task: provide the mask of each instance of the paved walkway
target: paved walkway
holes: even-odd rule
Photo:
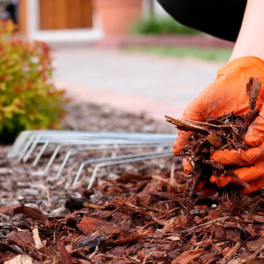
[[[105,103],[127,111],[142,112],[146,112],[151,116],[160,120],[164,120],[164,114],[180,117],[187,104],[198,95],[203,88],[215,79],[217,71],[221,65],[213,63],[197,61],[186,59],[167,58],[155,56],[134,54],[112,50],[106,50],[87,47],[57,47],[54,55],[56,72],[55,79],[58,86],[67,90],[72,97],[82,101],[91,101],[97,103]]]

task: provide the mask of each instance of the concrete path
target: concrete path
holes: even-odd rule
[[[164,120],[164,114],[181,117],[183,111],[189,102],[193,99],[210,83],[215,79],[217,71],[222,65],[214,63],[197,61],[186,59],[167,58],[156,56],[128,53],[112,50],[97,49],[89,47],[57,47],[54,54],[56,71],[55,75],[55,79],[58,86],[67,90],[70,96],[79,100],[88,102],[103,103],[128,111],[139,112],[145,111],[151,116],[160,120]]]

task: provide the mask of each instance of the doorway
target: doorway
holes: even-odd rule
[[[93,28],[93,17],[92,0],[39,0],[39,10],[40,14],[39,21],[39,30],[49,30],[76,29]]]

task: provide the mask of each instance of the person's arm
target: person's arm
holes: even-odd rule
[[[264,60],[264,36],[263,32],[264,28],[264,17],[263,13],[264,7],[264,0],[248,0],[243,21],[238,38],[236,43],[232,54],[229,61],[231,61],[237,58],[248,56],[254,56]]]
[[[246,89],[246,85],[251,77],[259,79],[262,83],[258,96],[256,109],[260,110],[259,115],[250,126],[244,139],[244,143],[251,147],[246,150],[216,150],[210,157],[210,159],[224,165],[238,166],[235,172],[238,177],[249,184],[251,189],[245,189],[243,193],[249,193],[264,187],[264,103],[264,35],[261,30],[264,29],[264,15],[262,14],[264,9],[264,0],[248,0],[245,14],[238,38],[229,62],[218,71],[218,75],[215,81],[202,91],[199,96],[188,105],[184,112],[182,119],[186,121],[191,120],[204,122],[208,116],[217,117],[232,112],[236,115],[246,114],[249,110],[249,103]],[[192,133],[179,131],[179,136],[176,138],[173,150],[176,157],[188,143]],[[210,182],[222,187],[228,184],[232,184],[230,176],[224,176],[216,177],[212,175]],[[187,160],[184,161],[184,170],[185,174],[190,174],[192,168]]]

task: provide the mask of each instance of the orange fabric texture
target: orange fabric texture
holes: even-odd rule
[[[264,61],[252,56],[244,57],[231,61],[219,70],[216,80],[201,92],[199,96],[188,105],[181,119],[186,120],[205,121],[208,116],[216,117],[233,112],[236,115],[244,114],[249,111],[249,100],[246,91],[246,84],[250,77],[257,78],[264,84]],[[257,101],[256,108],[260,110],[260,114],[251,125],[245,137],[244,143],[253,147],[248,150],[239,152],[235,150],[230,151],[226,150],[218,150],[209,158],[224,165],[231,165],[244,166],[235,171],[240,178],[249,183],[253,191],[257,190],[264,186],[264,110],[263,106],[264,90],[264,85],[262,85]],[[175,155],[179,153],[184,146],[188,143],[191,132],[180,132],[175,141],[173,149]],[[223,176],[219,178],[213,176],[210,181],[219,186],[224,186],[232,182],[231,177]],[[190,167],[185,169],[186,172],[190,171]],[[185,162],[185,167],[188,166],[188,162]],[[245,193],[251,192],[245,189]]]

